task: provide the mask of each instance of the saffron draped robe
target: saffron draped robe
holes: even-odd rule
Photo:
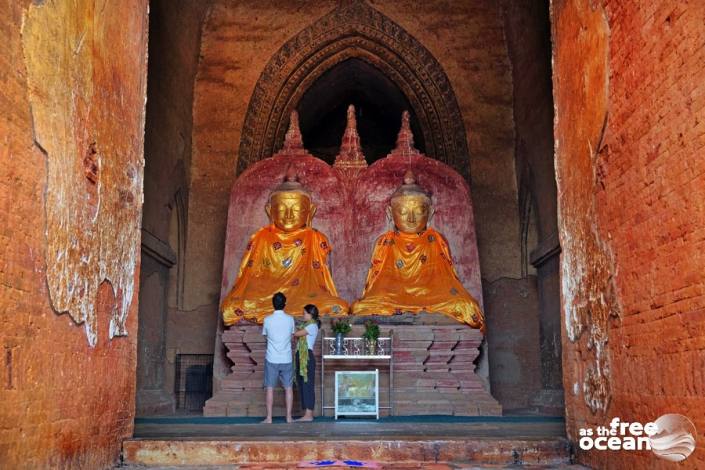
[[[356,315],[389,315],[405,313],[441,313],[484,332],[485,326],[484,317],[476,300],[469,294],[460,281],[453,266],[449,247],[444,237],[431,227],[418,234],[409,234],[391,230],[378,238],[375,244],[364,290],[361,298],[351,306],[351,314]]]
[[[237,323],[242,319],[262,324],[263,319],[273,311],[272,296],[277,292],[282,292],[287,298],[285,311],[298,316],[306,304],[315,304],[322,315],[347,315],[349,307],[346,301],[339,298],[328,265],[328,257],[331,252],[331,247],[325,235],[315,229],[307,227],[287,233],[271,224],[257,231],[251,238],[242,259],[237,278],[231,290],[223,301],[221,309],[225,326],[229,326]]]

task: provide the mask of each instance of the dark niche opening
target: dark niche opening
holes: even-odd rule
[[[364,153],[368,162],[371,163],[385,156],[394,148],[400,125],[401,113],[407,109],[411,115],[411,126],[414,133],[416,147],[425,153],[423,136],[415,114],[406,96],[395,83],[376,67],[360,59],[352,58],[339,63],[320,76],[303,95],[297,107],[304,144],[309,152],[331,164],[337,155],[346,123],[346,112],[349,104],[355,104],[358,128]]]

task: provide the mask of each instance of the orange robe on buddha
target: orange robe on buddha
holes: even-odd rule
[[[368,273],[364,291],[361,299],[352,304],[351,313],[355,315],[392,315],[406,312],[419,313],[441,313],[479,329],[484,332],[484,318],[477,301],[468,293],[459,280],[452,263],[449,247],[443,236],[432,228],[428,228],[419,234],[411,234],[395,231],[390,231],[377,238],[372,256],[372,263]]]
[[[222,306],[223,317],[225,326],[233,325],[241,319],[262,323],[263,318],[273,312],[272,297],[276,292],[283,292],[287,299],[285,310],[297,316],[306,304],[313,304],[317,306],[321,315],[347,315],[349,306],[343,299],[339,298],[328,267],[328,258],[331,248],[325,235],[315,229],[307,227],[287,233],[272,224],[257,231],[251,238],[242,259],[237,279],[233,287],[224,300]]]

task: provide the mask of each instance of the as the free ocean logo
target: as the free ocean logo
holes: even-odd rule
[[[623,421],[618,417],[613,418],[608,426],[599,426],[595,428],[580,428],[579,433],[579,445],[582,450],[590,451],[619,450],[651,450],[659,457],[669,461],[678,462],[686,459],[695,449],[697,433],[694,424],[686,417],[679,414],[665,414],[654,421],[645,423]]]

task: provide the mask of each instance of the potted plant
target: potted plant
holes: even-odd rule
[[[366,340],[367,351],[371,356],[376,354],[377,339],[378,340],[380,333],[379,325],[375,322],[371,320],[367,320],[364,324],[365,326],[365,330],[362,336]]]
[[[335,334],[335,355],[343,355],[343,337],[351,331],[351,324],[346,320],[342,319],[337,321],[332,322],[332,329]]]

